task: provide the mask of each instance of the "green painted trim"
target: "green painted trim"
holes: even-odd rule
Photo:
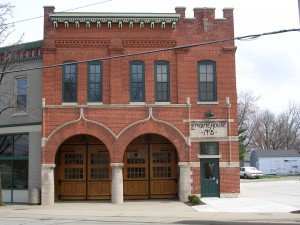
[[[42,122],[34,122],[32,123],[28,123],[16,124],[12,124],[0,125],[0,128],[11,127],[16,127],[27,126],[42,125]]]
[[[35,56],[31,57],[23,58],[12,60],[10,60],[10,63],[24,62],[36,60],[34,61],[42,61],[43,58],[42,55],[38,55],[40,56]],[[4,62],[0,62],[0,65],[4,64],[2,63]]]
[[[144,62],[139,60],[134,60],[136,61],[131,61],[130,64],[130,69],[129,67],[130,73],[130,102],[144,102],[145,100],[145,69]],[[132,83],[133,83],[132,78],[132,65],[142,65],[142,82],[139,83],[142,83],[143,91],[143,95],[141,100],[133,100]]]
[[[170,65],[168,61],[160,60],[161,61],[156,61],[154,65],[155,65],[154,71],[155,75],[155,101],[158,102],[170,102]],[[167,94],[167,99],[165,100],[158,100],[157,97],[157,84],[161,82],[157,82],[157,65],[166,65],[167,67],[167,89],[168,87]]]
[[[197,72],[198,80],[198,101],[201,102],[208,102],[217,101],[217,90],[216,69],[216,63],[215,61],[207,60],[202,60],[204,61],[199,61],[197,64],[197,68],[198,74]],[[214,95],[212,100],[205,100],[201,99],[200,90],[200,66],[202,65],[212,65],[213,67],[213,89]]]
[[[40,48],[42,46],[43,42],[43,40],[39,40],[37,41],[24,43],[16,45],[16,46],[20,46],[21,47],[17,50],[20,51],[21,51],[29,49]],[[0,48],[0,54],[2,54],[8,52],[9,52],[9,51],[13,45],[9,45],[11,46],[8,46]]]
[[[66,65],[63,65],[62,68],[63,79],[62,80],[62,102],[65,103],[76,103],[77,101],[78,95],[77,97],[78,93],[78,64],[74,61],[65,61]],[[71,101],[65,101],[65,92],[64,88],[66,87],[64,87],[65,81],[64,83],[65,79],[65,70],[66,66],[72,66],[75,65],[75,80],[76,86],[75,91],[76,89],[75,98],[75,99]]]
[[[0,160],[12,160],[10,161],[15,160],[21,160],[26,161],[24,160],[29,160],[29,156],[17,156],[19,157],[12,156],[9,156],[5,157],[0,157]]]
[[[88,63],[88,86],[87,90],[88,102],[102,102],[103,100],[102,85],[103,83],[102,84],[103,70],[103,63],[99,61],[93,61]],[[99,65],[100,67],[100,82],[92,82],[95,83],[99,83],[100,85],[100,95],[99,99],[95,101],[91,101],[90,98],[90,74],[91,76],[90,71],[90,65]]]

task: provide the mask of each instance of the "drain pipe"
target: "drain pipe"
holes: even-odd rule
[[[231,132],[230,119],[230,110],[231,106],[229,97],[226,97],[226,102],[225,106],[227,109],[227,125],[228,139],[228,143],[229,159],[229,163],[231,163],[231,141],[230,136]]]

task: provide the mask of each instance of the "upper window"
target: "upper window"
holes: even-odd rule
[[[169,74],[169,63],[164,61],[159,61],[155,63],[155,86],[156,90],[155,97],[156,102],[169,102],[170,100],[170,93]]]
[[[21,78],[16,78],[15,83],[15,113],[19,113],[26,112],[27,108],[27,77],[19,77]]]
[[[74,64],[70,64],[70,62],[69,62],[63,66],[63,102],[77,102],[77,64],[73,63]]]
[[[215,62],[213,61],[201,61],[199,62],[198,63],[198,83],[199,81],[198,89],[199,87],[198,94],[198,100],[201,101],[216,101],[216,69]]]
[[[140,61],[132,61],[130,64],[130,101],[133,102],[144,102],[145,100],[144,75],[144,62]]]
[[[102,102],[102,66],[101,62],[95,61],[93,62],[89,62],[88,65],[88,101],[91,102]]]

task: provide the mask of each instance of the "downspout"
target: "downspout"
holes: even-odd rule
[[[41,158],[42,162],[41,162],[43,165],[44,161],[44,149],[43,149],[46,144],[46,141],[44,137],[45,131],[45,117],[44,112],[45,114],[45,108],[46,104],[45,102],[45,98],[42,98],[42,141],[41,145],[42,149],[42,160]]]
[[[226,102],[225,107],[227,108],[226,112],[227,118],[227,124],[228,140],[228,145],[229,159],[229,163],[231,163],[231,140],[230,136],[231,132],[230,119],[230,110],[231,106],[229,97],[226,97]]]
[[[189,153],[189,162],[191,162],[191,142],[190,138],[191,134],[191,130],[190,115],[190,110],[191,106],[190,101],[190,97],[188,97],[186,98],[186,102],[188,113],[188,119],[189,123],[188,121],[189,126],[188,137]]]

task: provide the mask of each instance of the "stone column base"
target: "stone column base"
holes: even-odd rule
[[[192,174],[191,167],[189,162],[179,162],[178,164],[180,169],[179,186],[179,200],[182,202],[187,202],[188,200],[188,196],[191,195],[192,189],[192,177],[191,179]]]
[[[123,203],[123,176],[122,169],[124,165],[123,163],[111,163],[112,171],[112,179],[111,202],[116,204],[120,204]]]
[[[50,205],[54,204],[54,169],[56,165],[54,164],[42,164],[41,170],[42,168],[41,175],[41,198],[41,204],[44,205]]]

